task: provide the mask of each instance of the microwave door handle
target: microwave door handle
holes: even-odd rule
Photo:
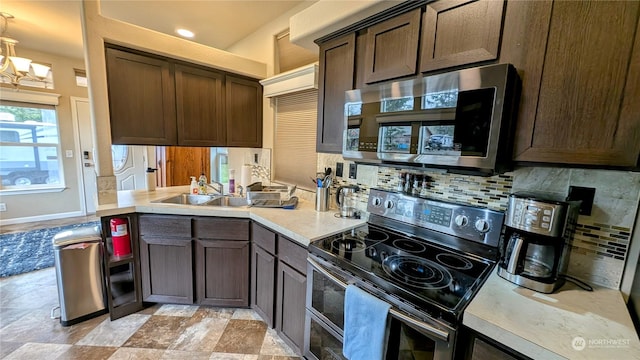
[[[523,243],[522,237],[511,237],[508,248],[511,248],[509,261],[507,267],[506,271],[514,275],[516,272],[517,264],[517,260],[519,256]]]
[[[409,323],[418,328],[424,330],[433,335],[439,339],[443,341],[448,342],[449,338],[449,333],[434,327],[426,323],[418,321],[412,318],[407,316],[392,308],[390,308],[389,313],[393,316],[405,322]],[[307,258],[307,260],[311,265],[314,269],[334,282],[338,285],[346,290],[347,284],[342,281],[335,276],[326,271],[320,264],[311,258]]]

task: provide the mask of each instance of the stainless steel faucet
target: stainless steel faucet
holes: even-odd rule
[[[223,195],[224,189],[223,184],[219,182],[215,181],[211,181],[211,183],[206,185],[208,186],[207,187],[212,189],[218,193],[222,195]],[[213,185],[217,185],[218,188],[217,188]]]

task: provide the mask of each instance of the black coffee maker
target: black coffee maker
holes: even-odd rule
[[[529,193],[510,194],[503,235],[501,242],[501,254],[498,266],[498,275],[518,285],[543,293],[551,293],[564,284],[564,275],[568,266],[569,254],[569,242],[573,234],[581,201],[566,201]]]

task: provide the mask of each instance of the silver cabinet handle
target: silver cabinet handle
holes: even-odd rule
[[[395,317],[404,322],[412,324],[412,325],[429,333],[443,341],[448,342],[449,338],[449,333],[434,327],[429,324],[416,320],[392,308],[389,311],[390,314]],[[341,287],[345,289],[348,285],[340,279],[327,271],[316,261],[308,257],[308,261],[314,269],[331,280],[337,284]]]

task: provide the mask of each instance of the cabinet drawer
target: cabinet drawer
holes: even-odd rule
[[[255,223],[252,223],[251,227],[252,231],[252,239],[253,243],[259,246],[263,249],[272,254],[276,254],[276,233]]]
[[[139,221],[140,235],[143,236],[178,237],[182,237],[191,238],[191,217],[173,216],[151,215],[139,215]]]
[[[295,242],[280,235],[280,240],[278,243],[278,256],[281,261],[286,263],[293,268],[303,274],[306,274],[306,262],[308,250],[306,248],[296,244]]]
[[[249,220],[232,218],[226,219],[222,218],[214,219],[203,217],[196,217],[194,220],[193,227],[194,237],[201,239],[237,240],[249,241]]]

